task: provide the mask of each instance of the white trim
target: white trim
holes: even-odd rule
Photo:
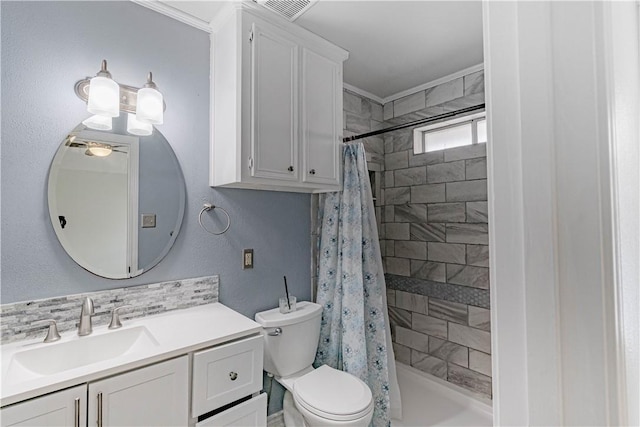
[[[128,274],[128,278],[135,277],[143,272],[139,267],[138,257],[139,241],[139,153],[139,137],[129,143],[128,170],[129,193],[128,196],[128,233],[127,257],[129,270]]]
[[[149,9],[193,27],[211,34],[212,31],[208,22],[205,21],[173,7],[156,0],[129,0],[132,2]]]
[[[384,105],[385,101],[383,98],[378,97],[378,96],[366,91],[354,86],[347,83],[343,83],[344,90],[345,89],[346,89],[359,95],[370,99],[383,105]]]

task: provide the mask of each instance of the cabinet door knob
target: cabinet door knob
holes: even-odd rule
[[[292,172],[294,171],[294,167],[293,166],[289,166],[288,169],[288,171]]]
[[[312,175],[315,175],[316,174],[316,170],[315,169],[312,169],[308,172]]]
[[[238,375],[236,372],[231,371],[229,374],[230,379],[233,381],[235,381],[237,379]]]

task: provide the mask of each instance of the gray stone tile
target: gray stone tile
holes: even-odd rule
[[[362,100],[361,107],[362,107],[361,116],[367,118],[371,119],[372,114],[371,107],[372,109],[371,102],[368,98],[362,97],[361,96]]]
[[[468,316],[467,306],[468,305],[434,298],[429,298],[428,309],[429,307],[429,315],[444,320],[466,325]]]
[[[445,264],[436,262],[412,260],[410,267],[410,276],[416,278],[435,281],[440,282],[446,282],[446,271]]]
[[[412,350],[411,355],[411,366],[424,372],[446,380],[447,376],[447,362],[419,351]]]
[[[387,121],[388,120],[392,119],[394,116],[393,106],[393,102],[389,102],[383,105],[383,120]]]
[[[464,96],[479,93],[484,93],[484,69],[471,74],[464,76]]]
[[[461,161],[452,162],[436,164],[427,166],[427,183],[437,183],[457,181],[465,181],[465,161],[461,160]]]
[[[469,350],[469,369],[480,373],[487,376],[492,376],[491,356],[488,354],[474,350]]]
[[[488,245],[488,224],[446,224],[446,241],[450,243],[460,243],[477,244]]]
[[[425,353],[429,352],[428,351],[428,336],[413,330],[401,327],[397,327],[395,330],[395,338],[397,343],[401,345],[415,349]]]
[[[484,330],[490,332],[491,328],[491,314],[490,310],[473,306],[468,306],[468,325],[472,327]]]
[[[454,80],[433,87],[426,90],[426,105],[427,107],[439,105],[457,98],[464,96],[464,87],[463,78],[461,77]]]
[[[447,283],[450,283],[484,289],[489,289],[489,269],[484,267],[468,266],[453,264],[447,264]]]
[[[394,217],[396,222],[401,222],[418,223],[427,221],[427,209],[426,205],[422,204],[407,204],[405,205],[398,205],[394,207]]]
[[[467,95],[450,101],[440,105],[445,113],[446,112],[457,111],[461,109],[470,107],[477,106],[485,102],[485,93],[477,93],[475,94]]]
[[[425,334],[445,339],[447,338],[447,322],[441,319],[417,313],[412,313],[412,330]]]
[[[410,348],[394,342],[393,345],[394,356],[396,361],[403,363],[410,366],[411,360],[411,350]]]
[[[491,386],[491,377],[487,376],[463,367],[458,366],[454,364],[448,364],[448,381],[480,395],[491,400],[491,395],[492,391]]]
[[[446,184],[446,201],[450,202],[457,201],[487,201],[487,180],[471,180],[473,181],[451,182]]]
[[[378,136],[368,137],[363,139],[362,141],[366,152],[373,154],[384,155],[384,142],[382,137]]]
[[[415,154],[411,150],[409,157],[409,166],[413,167],[418,166],[432,165],[442,163],[444,160],[444,151],[437,151],[425,153]]]
[[[449,184],[425,184],[427,185],[411,186],[411,203],[431,203],[444,202],[446,201],[445,190],[445,185]]]
[[[411,190],[410,187],[395,187],[393,188],[386,188],[384,194],[385,192],[385,205],[397,205],[409,203],[410,201]]]
[[[409,231],[410,227],[408,223],[387,223],[385,226],[386,232],[385,238],[392,240],[410,240],[410,236]]]
[[[467,245],[466,251],[467,253],[467,257],[466,264],[476,266],[485,267],[489,267],[489,247],[485,245]]]
[[[352,113],[347,112],[345,119],[346,129],[350,131],[357,133],[355,134],[360,134],[365,133],[371,131],[370,122],[370,118],[364,118]]]
[[[466,221],[470,223],[488,223],[488,203],[485,201],[478,201],[476,202],[466,202]]]
[[[425,184],[427,180],[427,174],[425,165],[418,167],[414,167],[405,169],[395,170],[394,175],[394,181],[396,186],[408,186]]]
[[[433,356],[451,363],[454,363],[460,366],[469,367],[469,349],[466,347],[448,341],[433,337],[429,337],[429,353]]]
[[[389,256],[393,257],[395,254],[395,241],[393,240],[386,240],[385,243],[386,248],[385,251],[385,256]]]
[[[471,159],[465,161],[466,169],[466,180],[483,179],[487,178],[487,166],[486,157]]]
[[[379,240],[380,250],[381,255],[383,258],[387,256],[386,251],[386,240]],[[317,259],[317,255],[312,255],[312,259],[314,260]]]
[[[421,260],[427,260],[427,251],[426,242],[414,241],[395,241],[395,256],[397,257],[414,259]]]
[[[481,157],[486,157],[486,143],[482,143],[480,144],[472,145],[448,149],[449,150],[444,150],[444,162],[450,162],[459,160],[463,160]]]
[[[395,307],[388,307],[389,321],[393,331],[399,326],[404,328],[411,329],[411,314],[409,311],[405,310]]]
[[[428,222],[451,222],[456,223],[463,222],[467,219],[465,205],[462,201],[457,203],[441,203],[429,204],[427,208],[428,212]]]
[[[396,306],[405,310],[422,314],[428,314],[428,297],[418,294],[401,291],[396,291]]]
[[[485,331],[454,323],[449,323],[448,334],[448,340],[464,346],[468,347],[487,353],[491,354],[491,334]]]
[[[349,91],[345,90],[343,92],[343,109],[348,112],[354,113],[357,115],[362,116],[362,98],[359,96]]]
[[[383,106],[380,104],[376,102],[371,102],[371,118],[379,122],[383,122],[384,121],[383,110]]]
[[[402,152],[397,152],[385,154],[385,171],[400,169],[404,169],[409,166],[408,162],[408,158],[409,152],[407,151],[400,151]]]
[[[390,307],[395,307],[396,303],[395,304],[396,291],[392,289],[386,289],[387,305]]]
[[[384,177],[384,187],[387,188],[391,188],[395,186],[394,179],[394,172],[392,171],[385,171],[384,173],[383,171]]]
[[[394,216],[395,218],[394,211],[394,206],[392,205],[387,205],[383,207],[384,211],[384,222],[394,222]]]
[[[451,263],[464,264],[466,259],[466,248],[464,244],[457,244],[433,242],[428,242],[428,260],[433,261]]]
[[[411,240],[428,241],[435,241],[444,242],[446,239],[445,224],[429,223],[410,223],[410,236]]]
[[[371,127],[372,131],[380,130],[385,128],[386,127],[384,123],[384,122],[372,119],[371,120]]]
[[[394,107],[394,117],[398,117],[411,112],[425,108],[425,91],[421,91],[416,93],[409,95],[393,101]]]
[[[408,151],[413,152],[413,134],[411,129],[402,129],[385,134],[385,147],[388,152]]]
[[[405,276],[410,276],[410,263],[408,259],[399,258],[387,256],[385,259],[386,267],[385,273],[400,275]]]

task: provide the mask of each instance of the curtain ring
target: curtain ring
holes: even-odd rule
[[[224,233],[229,230],[230,226],[230,217],[226,210],[218,206],[209,203],[205,203],[199,214],[198,219],[199,225],[207,232],[214,235],[220,235]],[[208,211],[218,209],[222,211],[226,215],[227,219],[227,224],[225,228],[220,232],[214,232],[209,230],[203,225],[202,220],[202,216],[204,212]]]

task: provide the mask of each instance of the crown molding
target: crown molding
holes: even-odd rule
[[[366,91],[354,86],[347,83],[343,83],[344,90],[345,89],[346,89],[359,95],[370,99],[383,105],[384,105],[384,99],[379,97],[378,96]]]
[[[157,0],[129,0],[132,2],[139,5],[169,17],[200,30],[210,33],[212,32],[211,28],[208,22],[193,16]]]

